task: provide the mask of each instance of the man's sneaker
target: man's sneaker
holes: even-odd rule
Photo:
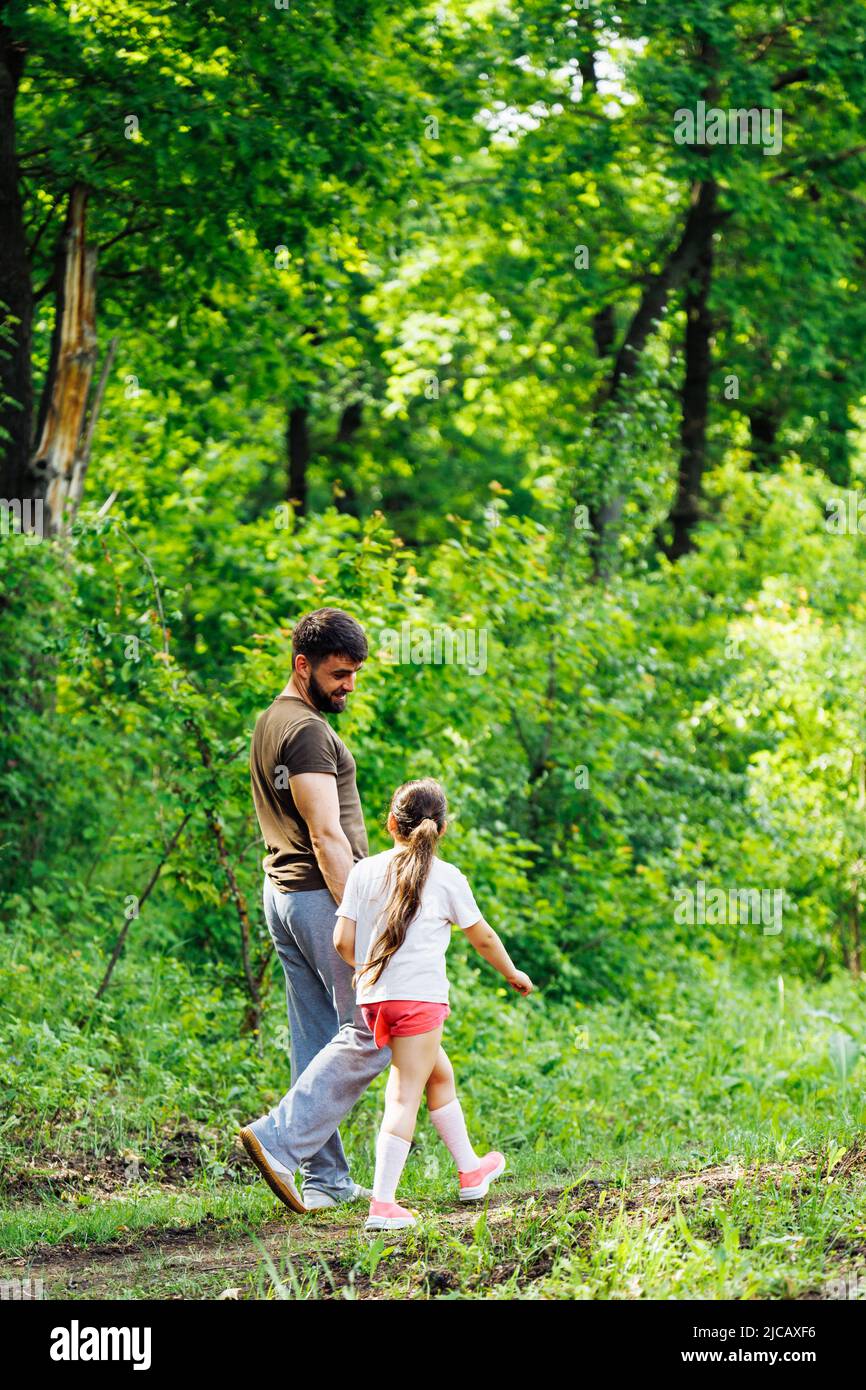
[[[490,1184],[504,1172],[506,1165],[505,1155],[496,1151],[492,1151],[484,1156],[478,1168],[472,1171],[459,1173],[460,1201],[475,1201],[483,1199],[487,1194]]]
[[[240,1130],[240,1138],[245,1150],[274,1194],[287,1206],[294,1211],[303,1214],[307,1209],[288,1169],[264,1148],[251,1129],[247,1127]]]
[[[416,1221],[412,1212],[394,1203],[384,1203],[371,1198],[369,1215],[365,1224],[365,1230],[396,1230],[416,1226]]]
[[[353,1189],[345,1196],[338,1198],[314,1188],[308,1187],[304,1189],[303,1200],[307,1211],[322,1210],[364,1199],[368,1200],[372,1198],[372,1190],[354,1183]]]

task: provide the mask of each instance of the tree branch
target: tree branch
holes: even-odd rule
[[[138,909],[135,916],[127,919],[115,942],[113,950],[101,983],[94,998],[98,1000],[104,996],[116,965],[122,952],[133,920],[137,920],[142,906],[155,886],[166,863],[176,847],[183,832],[193,813],[189,810],[179,824],[165,849],[162,857],[152,872],[145,887],[138,899]]]

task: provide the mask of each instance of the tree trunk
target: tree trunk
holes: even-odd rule
[[[751,458],[750,467],[752,471],[761,471],[774,467],[778,461],[776,441],[780,420],[778,411],[769,406],[754,406],[748,413],[751,439]]]
[[[649,336],[662,315],[671,295],[691,273],[724,216],[716,211],[716,183],[708,179],[693,185],[689,209],[680,238],[661,270],[650,277],[597,403],[596,423],[604,420],[604,407],[617,399],[628,380],[636,371]],[[594,538],[592,545],[594,578],[603,578],[606,571],[604,557],[607,534],[614,530],[623,511],[624,499],[615,496],[597,504],[591,515]]]
[[[0,315],[9,328],[9,340],[3,339],[0,352],[0,493],[5,500],[22,502],[33,499],[32,480],[28,468],[32,436],[33,391],[32,387],[31,348],[33,301],[32,282],[23,217],[15,143],[15,100],[27,54],[5,25],[0,25],[0,247]]]
[[[112,338],[102,364],[98,385],[89,411],[79,447],[76,453],[69,491],[68,519],[74,518],[83,496],[84,484],[89,465],[95,428],[99,418],[102,402],[117,348],[117,338]]]
[[[711,363],[712,319],[709,308],[713,263],[712,225],[708,223],[705,227],[705,240],[686,291],[685,369],[682,392],[681,451],[677,495],[671,511],[672,535],[667,554],[671,560],[676,560],[693,548],[693,531],[699,517],[701,485],[706,461],[706,441]]]
[[[87,191],[79,184],[71,192],[67,217],[59,252],[56,315],[49,370],[43,393],[38,428],[38,440],[31,466],[35,496],[45,498],[49,533],[61,534],[69,519],[67,510],[74,479],[96,356],[95,311],[95,283],[96,251],[86,245],[85,226]]]
[[[680,240],[661,270],[650,278],[616,359],[606,395],[607,400],[615,399],[626,381],[636,370],[644,347],[655,325],[661,317],[671,294],[691,272],[720,219],[716,211],[716,185],[714,180],[708,179],[697,184],[692,190],[690,205]]]
[[[343,464],[348,465],[351,461],[351,453],[350,444],[355,433],[360,429],[362,422],[363,402],[355,401],[346,406],[342,412],[338,429],[334,453],[338,467]],[[336,480],[335,493],[336,506],[338,511],[354,515],[358,514],[357,494],[347,467],[340,470],[347,476],[338,476]]]
[[[615,337],[615,313],[613,304],[606,304],[593,316],[592,327],[593,335],[596,352],[599,359],[608,356],[613,348]]]
[[[580,46],[576,55],[583,83],[582,101],[597,93],[597,75],[594,62],[595,54],[595,45],[590,41]]]
[[[645,346],[665,310],[671,296],[691,274],[711,244],[713,233],[728,215],[717,212],[717,185],[710,176],[693,182],[689,208],[680,238],[660,270],[646,281],[641,300],[628,328],[598,403],[596,423],[604,423],[604,406],[616,400],[627,381],[637,370]],[[607,536],[615,536],[624,507],[624,498],[615,495],[599,500],[591,515],[593,535],[591,545],[594,579],[598,581],[606,576],[611,548]],[[702,96],[712,102],[717,94],[715,74],[718,53],[698,21],[696,36],[698,40],[697,64],[708,76]]]
[[[308,492],[308,484],[307,471],[310,458],[310,447],[308,423],[308,411],[306,406],[293,406],[289,413],[286,436],[288,472],[288,500],[294,507],[298,515],[305,515],[307,510]]]
[[[851,394],[850,383],[845,372],[834,371],[831,378],[834,389],[826,405],[827,431],[826,452],[823,467],[831,482],[844,488],[852,486],[851,467],[853,421],[850,416]]]

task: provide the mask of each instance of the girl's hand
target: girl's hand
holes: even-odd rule
[[[516,971],[513,975],[508,977],[507,982],[518,991],[521,995],[526,996],[533,992],[534,986],[529,976],[525,973],[521,971]]]

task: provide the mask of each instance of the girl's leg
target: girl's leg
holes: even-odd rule
[[[457,1098],[452,1065],[444,1051],[440,1046],[434,1068],[427,1083],[426,1094],[431,1122],[452,1156],[459,1171],[464,1173],[473,1172],[479,1168],[481,1162],[470,1142],[461,1105]]]
[[[440,1045],[435,1063],[426,1086],[426,1099],[428,1109],[431,1113],[447,1105],[456,1098],[456,1091],[453,1068],[447,1055]]]
[[[409,1150],[415,1127],[420,1100],[436,1059],[442,1035],[442,1026],[430,1032],[409,1037],[391,1037],[392,1065],[386,1089],[385,1113],[376,1146],[376,1165],[373,1190],[373,1203],[394,1203],[397,1187]]]

